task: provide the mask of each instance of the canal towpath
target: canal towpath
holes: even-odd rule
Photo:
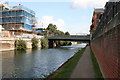
[[[78,63],[73,72],[71,76],[71,78],[95,78],[95,74],[93,66],[92,61],[90,54],[90,48],[91,47],[87,46],[85,51],[83,55],[78,62]]]

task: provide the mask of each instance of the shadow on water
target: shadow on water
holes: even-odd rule
[[[43,50],[40,48],[33,48],[30,50],[34,51],[39,50]]]
[[[15,55],[21,54],[25,54],[26,52],[26,50],[15,50],[14,54],[15,52]]]
[[[42,49],[40,48],[35,48],[31,49],[21,50],[14,50],[14,54],[16,55],[20,55],[21,54],[22,55],[23,54],[36,53],[36,51],[38,51]],[[43,48],[42,50],[44,50]],[[46,50],[47,50],[47,49],[46,48]]]
[[[35,48],[32,48],[32,50],[33,52],[39,49]]]
[[[14,51],[15,55],[19,55],[22,54],[20,55],[24,54],[28,54],[33,52],[34,53],[36,51],[41,50],[39,49],[35,48],[37,49],[32,49],[20,50],[16,50]]]

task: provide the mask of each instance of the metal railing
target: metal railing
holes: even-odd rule
[[[83,40],[81,39],[86,40],[90,40],[90,35],[60,35],[56,36],[47,37],[45,38],[52,39],[74,39],[72,40],[76,39],[81,40],[79,39]]]

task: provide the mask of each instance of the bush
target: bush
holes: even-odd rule
[[[63,46],[68,46],[72,44],[70,41],[55,41],[56,47]]]
[[[16,40],[15,43],[15,48],[18,50],[26,50],[27,46],[26,48],[26,42],[25,41],[20,39],[21,40]]]
[[[41,48],[44,49],[48,48],[48,39],[44,38],[42,38],[41,41]]]
[[[31,43],[32,41],[32,48],[38,48],[39,39],[38,41],[38,39],[34,37],[34,39],[33,37]]]
[[[72,44],[70,41],[64,41],[63,47],[64,46],[68,46]]]
[[[42,34],[44,33],[40,32],[36,35],[44,35]]]

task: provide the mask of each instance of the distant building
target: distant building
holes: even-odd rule
[[[104,12],[104,9],[102,8],[100,9],[94,9],[92,20],[92,25],[90,27],[90,33],[93,34],[94,33],[96,29],[98,24],[99,24],[100,20],[101,17]]]
[[[92,25],[90,27],[90,33],[93,34],[95,35],[93,36],[98,35],[99,35],[100,31],[104,31],[103,30],[107,24],[109,24],[116,15],[118,15],[118,14],[120,11],[120,1],[118,2],[119,1],[109,2],[111,1],[107,2],[105,6],[104,5],[104,9],[95,9],[94,12],[92,20]]]
[[[11,6],[7,4],[1,3],[0,4],[0,25],[2,25],[2,27],[6,30],[10,31],[12,35],[12,33],[13,31],[15,35],[32,34],[34,30],[33,27],[35,27],[35,21],[36,23],[35,16],[35,12],[27,8],[20,4],[16,6]]]

